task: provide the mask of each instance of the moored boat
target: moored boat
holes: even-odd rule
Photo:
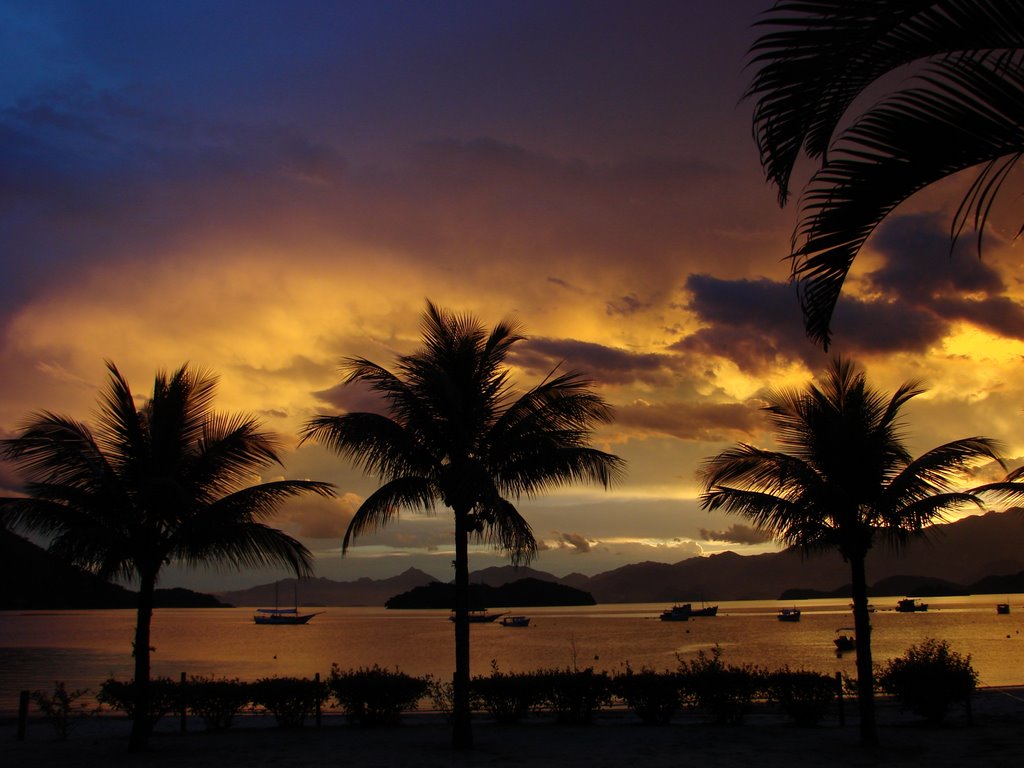
[[[794,608],[782,608],[778,613],[777,617],[780,622],[800,622],[801,610]]]
[[[530,622],[530,617],[519,615],[509,615],[502,618],[500,622],[502,626],[509,627],[516,627],[521,628],[528,627]]]
[[[691,608],[691,617],[712,617],[717,616],[718,606],[705,606],[702,601],[702,607],[698,609]]]
[[[838,653],[855,650],[856,646],[855,628],[844,627],[836,630],[836,634],[833,641]]]
[[[275,582],[275,608],[257,608],[253,618],[254,622],[259,625],[302,625],[308,623],[314,616],[318,615],[324,611],[309,613],[300,613],[298,608],[297,587],[296,581],[294,593],[294,608],[280,608],[278,599],[279,593],[279,584]]]
[[[998,603],[996,607],[997,614],[1005,615],[1010,613],[1010,603]]]
[[[895,608],[897,612],[909,613],[916,612],[926,612],[928,609],[928,604],[922,603],[915,598],[904,598],[899,600]]]
[[[664,610],[659,617],[661,621],[688,621],[691,615],[691,604],[685,604],[683,605],[676,605],[669,609]]]
[[[505,613],[489,613],[486,608],[479,610],[473,610],[469,611],[468,618],[468,623],[490,623],[495,621]],[[451,622],[456,622],[456,616],[453,610],[449,618]]]
[[[295,608],[288,609],[272,608],[258,608],[253,618],[255,623],[261,625],[300,625],[308,623],[313,617],[324,612],[318,612],[302,614]]]

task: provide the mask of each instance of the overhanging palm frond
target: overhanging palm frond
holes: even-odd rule
[[[112,477],[114,472],[106,455],[101,451],[88,427],[83,423],[49,412],[42,412],[32,417],[24,426],[17,437],[3,442],[1,451],[4,457],[17,464],[26,478],[30,480],[76,486],[88,485],[94,482],[95,476]]]
[[[256,418],[241,414],[232,415],[210,413],[204,425],[200,438],[193,446],[187,467],[182,469],[186,479],[197,492],[202,492],[206,498],[215,499],[253,482],[262,469],[272,464],[281,464],[278,452],[278,441],[274,435],[263,430]]]
[[[279,530],[258,522],[237,518],[224,521],[214,530],[205,531],[199,526],[190,529],[195,534],[193,538],[171,541],[170,556],[189,567],[201,565],[225,566],[235,569],[275,567],[285,567],[301,578],[313,575],[313,555],[302,543]]]
[[[1003,502],[1012,502],[1024,499],[1024,465],[1007,473],[1002,481],[984,484],[973,488],[971,492],[985,498],[991,498]]]
[[[307,422],[301,433],[303,441],[313,441],[326,445],[340,455],[349,458],[364,472],[387,478],[398,477],[407,474],[428,474],[435,471],[437,458],[425,449],[414,433],[393,419],[379,414],[366,412],[355,412],[337,416],[319,416]]]
[[[910,502],[916,502],[936,495],[948,493],[962,486],[967,471],[984,462],[994,461],[1001,466],[1005,466],[999,454],[1001,446],[998,441],[982,437],[971,437],[957,440],[929,450],[908,464],[895,476],[891,478],[879,500],[881,508],[902,506]]]
[[[440,494],[434,484],[425,478],[413,476],[405,476],[393,479],[385,483],[364,500],[350,522],[343,539],[342,552],[346,552],[354,539],[366,533],[375,531],[387,526],[399,513],[402,508],[411,509],[431,513]]]
[[[750,65],[758,69],[744,97],[755,99],[753,127],[767,179],[777,187],[780,205],[788,201],[790,174],[802,150],[811,158],[824,158],[836,128],[856,98],[884,75],[909,63],[957,52],[982,56],[988,51],[1019,47],[1024,23],[1024,11],[1019,4],[996,0],[923,0],[895,3],[888,0],[801,0],[797,2],[777,2],[756,25],[770,29],[751,46]]]
[[[475,533],[477,538],[503,552],[508,553],[511,564],[515,566],[529,564],[537,553],[537,544],[531,527],[512,503],[505,499],[495,495],[489,501],[483,502],[478,506],[477,515],[482,524],[479,531]]]
[[[919,87],[906,89],[881,102],[840,135],[829,161],[813,176],[802,199],[801,221],[794,238],[792,274],[797,283],[809,336],[827,346],[830,339],[830,320],[847,274],[866,239],[896,206],[924,187],[965,169],[982,166],[985,182],[975,191],[975,217],[980,230],[1007,172],[1024,151],[1024,64],[1018,57],[997,60],[949,59],[932,64]]]

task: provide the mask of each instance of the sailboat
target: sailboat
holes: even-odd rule
[[[313,617],[324,612],[299,613],[297,597],[297,580],[295,585],[294,608],[280,608],[278,599],[279,583],[275,583],[275,608],[257,608],[253,618],[255,623],[261,625],[299,625],[308,623]]]

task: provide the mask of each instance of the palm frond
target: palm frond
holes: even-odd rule
[[[476,537],[499,550],[508,553],[511,563],[516,566],[529,564],[537,553],[537,543],[530,525],[521,515],[513,503],[495,495],[478,505],[477,516],[483,523]]]
[[[912,62],[946,56],[952,53],[983,57],[986,51],[1020,47],[1024,13],[1019,4],[993,0],[952,0],[891,3],[886,0],[802,0],[798,2],[778,2],[757,24],[768,29],[751,47],[749,65],[758,69],[743,97],[755,99],[753,127],[767,179],[778,188],[780,205],[788,199],[790,174],[802,150],[811,158],[824,158],[836,128],[856,98],[882,76]]]
[[[365,533],[370,533],[387,526],[399,513],[402,508],[432,512],[440,495],[435,485],[424,478],[407,476],[393,479],[385,483],[364,500],[350,522],[343,540],[342,549],[343,555],[355,539]]]
[[[262,430],[258,421],[253,417],[241,414],[232,415],[211,413],[204,424],[200,439],[189,452],[189,460],[182,468],[183,479],[190,484],[196,493],[201,493],[207,498],[214,499],[251,483],[260,470],[272,464],[282,464],[277,452],[278,442],[275,436]]]
[[[239,569],[274,567],[287,567],[300,578],[310,576],[314,574],[312,553],[300,542],[277,529],[248,519],[233,518],[222,522],[208,539],[203,539],[199,530],[195,539],[181,542],[181,546],[171,549],[171,557],[189,567],[209,564]]]
[[[978,198],[982,211],[977,214],[980,226],[1009,168],[1024,150],[1024,65],[1019,58],[997,66],[989,61],[950,59],[932,63],[920,87],[905,89],[878,104],[840,135],[829,161],[813,176],[806,191],[792,251],[792,274],[798,285],[809,336],[828,346],[831,317],[852,262],[868,237],[896,206],[924,187],[960,171],[982,165],[982,175],[992,163],[1002,163],[1001,171]]]
[[[999,454],[1000,448],[998,441],[982,437],[970,437],[954,441],[929,450],[910,463],[898,474],[889,481],[878,504],[883,508],[898,509],[934,496],[951,492],[962,485],[967,471],[983,462],[994,461],[1005,467]]]
[[[373,413],[358,412],[335,416],[320,416],[308,421],[301,432],[303,441],[310,440],[325,445],[340,455],[351,459],[362,471],[387,479],[399,477],[406,474],[425,475],[434,473],[439,459],[426,450],[413,432],[391,418]]]

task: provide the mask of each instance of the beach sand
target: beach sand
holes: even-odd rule
[[[23,741],[16,741],[16,724],[7,720],[0,727],[0,763],[7,768],[179,768],[186,766],[209,768],[356,766],[363,768],[496,768],[507,766],[538,768],[659,768],[687,766],[823,768],[827,766],[927,766],[931,768],[1024,766],[1024,689],[982,689],[974,699],[970,724],[963,709],[956,709],[942,728],[930,727],[890,703],[879,704],[880,747],[868,750],[860,746],[853,703],[848,701],[846,723],[840,726],[834,716],[815,728],[795,727],[770,708],[755,709],[740,726],[715,726],[688,712],[668,726],[644,726],[623,709],[600,712],[592,726],[559,725],[541,716],[511,726],[495,724],[482,717],[474,722],[475,748],[462,754],[450,749],[450,731],[440,714],[410,713],[399,726],[362,728],[346,724],[341,714],[324,715],[321,728],[279,729],[265,716],[244,716],[229,732],[203,733],[200,721],[189,722],[189,730],[181,734],[173,717],[160,722],[147,754],[129,754],[126,750],[129,722],[112,714],[84,721],[65,742],[55,741],[48,723],[32,718]]]

